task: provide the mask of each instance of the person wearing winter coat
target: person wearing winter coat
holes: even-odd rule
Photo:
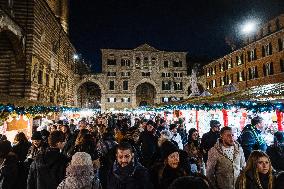
[[[185,169],[182,160],[181,162],[180,152],[179,148],[176,145],[169,141],[165,141],[161,146],[161,154],[163,161],[164,162],[157,162],[151,169],[150,173],[150,177],[155,189],[167,189],[171,184],[174,180],[180,177],[187,176],[188,174]]]
[[[31,145],[31,144],[28,140],[24,133],[22,132],[18,133],[17,133],[14,139],[14,144],[12,148],[12,152],[13,152],[17,155],[18,159],[18,161],[23,162],[24,162],[28,153],[29,149]]]
[[[251,153],[248,159],[246,166],[239,176],[236,183],[236,189],[274,189],[275,180],[275,176],[273,170],[269,157],[265,152],[258,150],[256,150]]]
[[[280,171],[284,171],[284,132],[281,132],[279,131],[274,134],[274,144],[268,147],[267,152],[267,154],[270,158],[272,165],[275,170],[279,172]]]
[[[71,153],[69,154],[73,155],[77,152],[85,152],[91,155],[93,161],[98,160],[99,157],[98,152],[96,149],[96,148],[93,136],[91,134],[87,133],[83,134],[80,130],[79,136],[78,134],[77,138],[75,142],[75,145],[71,151]]]
[[[53,131],[50,135],[48,139],[49,144],[50,148],[47,149],[44,154],[39,154],[35,159],[32,164],[31,164],[27,181],[27,189],[56,189],[59,184],[64,178],[67,165],[67,159],[64,155],[60,153],[64,146],[64,134],[60,131]]]
[[[217,141],[217,140],[220,136],[220,127],[221,125],[219,121],[215,120],[211,120],[210,123],[210,131],[204,134],[203,135],[202,137],[200,146],[201,150],[202,150],[204,163],[206,163],[208,158],[208,151],[214,146]]]
[[[183,149],[183,144],[182,139],[180,135],[177,131],[177,125],[175,124],[171,124],[169,127],[170,132],[171,130],[172,136],[171,140],[175,141],[178,145],[179,149],[183,150],[181,149]]]
[[[202,152],[200,148],[199,136],[198,132],[195,128],[191,128],[188,132],[188,139],[186,144],[184,147],[184,149],[187,153],[189,157],[192,164],[192,168],[191,168],[193,172],[197,172],[201,173],[202,172],[201,168],[202,169],[203,160],[202,156]],[[195,167],[197,168],[194,168]]]
[[[32,142],[32,146],[29,149],[25,162],[27,164],[28,168],[32,162],[36,157],[39,153],[40,154],[44,153],[48,146],[43,140],[42,136],[40,131],[35,131],[32,136],[31,138]]]
[[[66,169],[66,178],[61,182],[57,188],[58,189],[99,189],[101,188],[99,180],[94,171],[93,165],[91,157],[88,153],[84,152],[76,152],[72,157],[71,163],[70,164]]]
[[[123,142],[119,144],[118,145],[116,151],[116,159],[108,173],[107,180],[107,185],[106,189],[152,189],[152,184],[151,184],[147,169],[140,164],[139,162],[135,161],[133,148],[132,147],[129,143]]]
[[[246,165],[243,151],[241,147],[238,143],[234,141],[231,127],[223,127],[220,132],[221,137],[217,142],[214,147],[211,148],[208,153],[208,158],[206,171],[206,175],[214,187],[218,189],[235,189],[235,184],[239,174],[242,169]]]
[[[275,185],[274,189],[284,189],[284,171],[281,171],[277,176],[276,178]]]
[[[17,159],[16,155],[12,152],[11,151],[11,147],[10,142],[6,140],[7,141],[0,141],[0,188],[3,189],[14,189],[18,188],[18,183],[14,181],[17,181],[19,177],[19,172],[17,164]]]
[[[263,118],[256,116],[251,120],[251,124],[246,125],[243,129],[240,136],[239,136],[238,140],[242,147],[243,148],[246,160],[247,160],[250,154],[253,150],[260,150],[266,153],[267,145],[262,135],[261,135],[263,128],[264,124],[263,123]]]
[[[146,128],[140,135],[137,144],[139,146],[141,146],[141,150],[142,158],[143,158],[141,163],[147,168],[151,167],[153,162],[153,158],[157,149],[158,146],[157,145],[158,138],[155,133],[156,133],[155,128],[155,123],[151,120],[150,119],[147,123]]]
[[[16,155],[18,160],[19,174],[19,180],[18,178],[19,188],[17,189],[26,189],[26,184],[29,168],[25,163],[24,161],[25,161],[28,151],[31,145],[27,138],[23,132],[19,132],[21,133],[17,133],[14,139],[14,145],[12,148],[12,153],[13,151]]]

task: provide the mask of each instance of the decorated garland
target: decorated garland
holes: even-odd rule
[[[70,111],[75,112],[80,111],[80,108],[67,107],[61,106],[35,106],[23,107],[17,106],[10,104],[5,105],[1,104],[0,105],[0,120],[4,120],[8,118],[9,116],[14,114],[17,115],[25,115],[28,117],[33,117],[39,114],[42,114],[47,115],[48,113],[52,113]]]
[[[224,103],[212,103],[194,104],[190,104],[188,103],[175,105],[175,104],[170,105],[166,105],[158,107],[141,107],[135,110],[148,111],[157,111],[178,110],[188,110],[192,109],[199,110],[203,110],[207,111],[212,110],[224,110],[222,109],[228,110],[233,108],[240,109],[245,109],[256,113],[261,112],[269,112],[279,110],[277,111],[284,112],[284,103],[280,102],[267,102],[247,101],[238,101],[240,102]]]

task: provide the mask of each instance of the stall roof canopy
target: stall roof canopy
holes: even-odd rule
[[[226,92],[214,95],[208,96],[199,96],[191,97],[180,101],[170,102],[156,105],[159,106],[168,105],[172,104],[173,105],[191,103],[205,103],[224,102],[228,102],[245,100],[262,101],[273,101],[275,100],[284,102],[284,83],[273,83],[275,84],[270,84],[266,85],[256,86],[243,90],[232,92]]]

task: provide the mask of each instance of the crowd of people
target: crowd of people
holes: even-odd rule
[[[91,118],[82,118],[76,125],[73,119],[64,121],[60,120],[40,131],[34,131],[30,142],[23,132],[19,132],[12,143],[4,136],[0,135],[0,188],[7,189],[112,189],[235,189],[284,189],[284,133],[279,131],[274,134],[274,144],[268,146],[262,136],[263,124],[263,119],[258,116],[252,118],[251,123],[245,126],[237,140],[236,141],[231,127],[222,127],[218,120],[210,120],[210,130],[200,138],[198,130],[194,128],[189,129],[187,133],[183,122],[175,122],[170,124],[160,116],[152,117],[148,120],[143,117],[132,119],[128,116],[123,114],[102,114]]]

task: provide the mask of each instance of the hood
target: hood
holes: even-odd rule
[[[72,189],[91,188],[91,187],[93,183],[92,183],[95,177],[94,172],[92,166],[84,165],[69,165],[66,169],[66,177],[57,188]]]
[[[86,165],[69,165],[66,169],[66,176],[69,177],[94,177],[94,170],[92,166]]]

